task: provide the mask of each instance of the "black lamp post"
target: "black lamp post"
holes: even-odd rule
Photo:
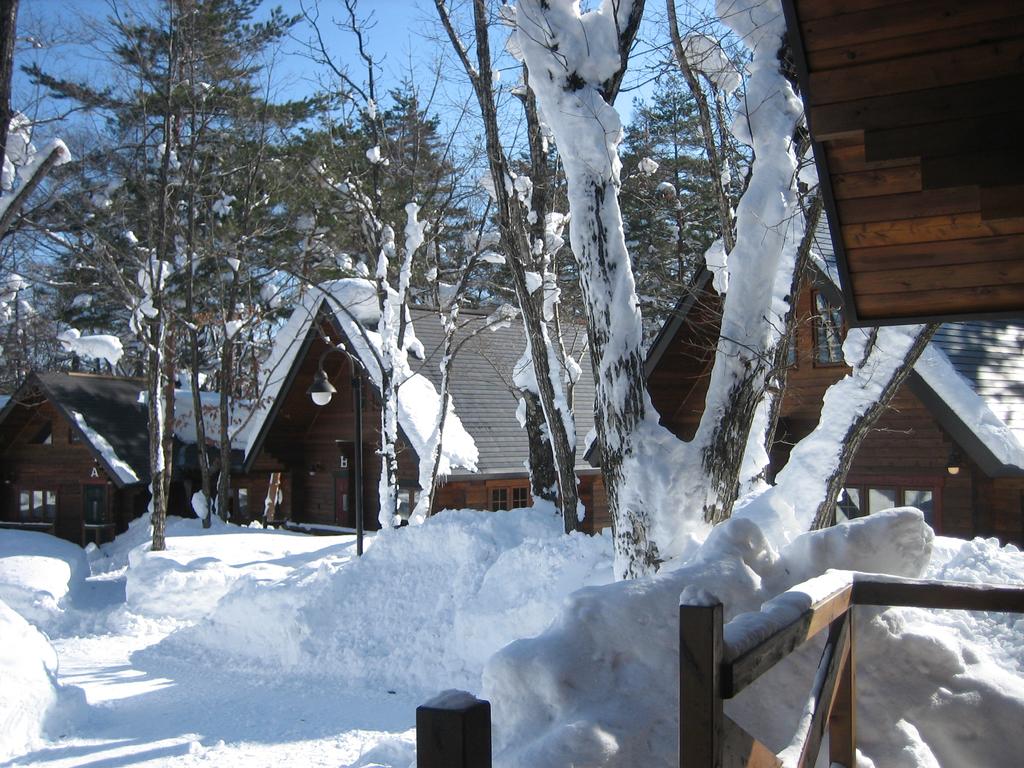
[[[316,406],[327,406],[337,390],[330,382],[324,369],[324,361],[328,354],[337,352],[345,356],[349,361],[352,374],[351,379],[353,394],[355,443],[353,462],[355,506],[357,556],[363,555],[364,517],[362,463],[363,444],[362,409],[363,402],[362,393],[362,379],[357,370],[363,368],[362,363],[342,347],[330,347],[321,354],[318,363],[318,368],[311,385],[307,391]]]

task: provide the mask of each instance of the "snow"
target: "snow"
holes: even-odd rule
[[[650,157],[643,157],[638,164],[638,169],[646,176],[651,176],[658,171],[659,164]]]
[[[191,389],[175,389],[175,404],[173,428],[175,436],[184,443],[194,445],[197,441],[197,434],[192,393]],[[231,446],[236,449],[244,449],[247,443],[249,418],[252,406],[247,400],[232,399],[229,403],[229,420],[228,433]],[[220,432],[220,394],[216,392],[200,392],[200,406],[203,416],[205,434],[207,440],[218,441]]]
[[[56,336],[65,350],[86,358],[106,360],[112,368],[117,366],[123,354],[123,345],[118,337],[105,334],[83,336],[77,328],[68,328]],[[76,297],[76,302],[83,297]]]
[[[780,551],[771,547],[752,520],[736,518],[714,529],[689,562],[669,565],[653,578],[613,583],[611,538],[564,534],[551,506],[510,512],[445,511],[423,525],[378,533],[361,559],[354,558],[352,536],[312,536],[214,523],[206,532],[198,520],[168,519],[168,551],[148,553],[148,521],[141,517],[120,538],[89,553],[95,575],[85,580],[81,550],[45,535],[0,530],[0,567],[31,545],[40,559],[35,584],[69,583],[63,609],[76,620],[49,624],[53,645],[0,602],[0,675],[0,759],[16,756],[18,765],[214,765],[413,766],[415,707],[432,699],[437,706],[461,707],[480,697],[492,703],[496,767],[668,766],[676,759],[678,602],[724,602],[729,645],[750,642],[744,616],[778,621],[847,581],[851,570],[966,581],[1024,582],[1024,553],[991,540],[934,539],[917,510],[892,510],[801,537]],[[948,611],[858,609],[857,626],[861,764],[902,768],[942,765],[997,766],[1024,745],[1024,651],[1019,616]],[[789,744],[818,662],[820,644],[810,644],[727,705],[727,714],[777,750]],[[78,551],[73,576],[66,560],[70,548]]]
[[[1024,467],[1024,446],[1016,433],[994,413],[985,401],[974,389],[968,380],[956,370],[943,350],[936,343],[929,343],[913,368],[924,380],[970,428],[999,461],[1007,465]]]
[[[71,415],[74,421],[81,430],[86,439],[100,454],[106,463],[114,472],[123,484],[133,484],[141,481],[134,470],[129,464],[119,457],[105,437],[94,430],[89,426],[82,414],[76,411],[71,411]]]
[[[89,574],[89,567],[84,551],[78,546],[41,532],[0,529],[0,600],[29,620],[37,624],[45,624],[71,602],[74,592]]]
[[[58,736],[70,723],[82,706],[81,692],[75,688],[60,686],[57,681],[57,655],[53,647],[42,633],[2,601],[0,603],[0,677],[3,682],[0,686],[0,761],[15,757],[41,745],[44,735]]]

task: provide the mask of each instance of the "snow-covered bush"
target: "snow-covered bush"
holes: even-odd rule
[[[46,732],[55,730],[72,718],[84,706],[84,698],[79,688],[60,686],[57,682],[57,654],[45,636],[5,603],[0,600],[0,716],[0,761],[23,753],[37,744]]]

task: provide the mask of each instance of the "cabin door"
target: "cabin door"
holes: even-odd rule
[[[335,473],[335,524],[339,526],[354,528],[355,524],[352,455],[352,444],[345,442],[337,442],[339,457]]]
[[[97,544],[112,540],[114,532],[114,525],[108,510],[107,495],[107,485],[90,484],[82,485],[83,521],[83,546],[91,541]]]

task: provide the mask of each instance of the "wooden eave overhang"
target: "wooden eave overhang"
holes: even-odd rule
[[[849,323],[860,326],[928,321],[1018,317],[1024,313],[1024,154],[1019,147],[1024,129],[1024,6],[1017,0],[782,0],[834,245]]]

